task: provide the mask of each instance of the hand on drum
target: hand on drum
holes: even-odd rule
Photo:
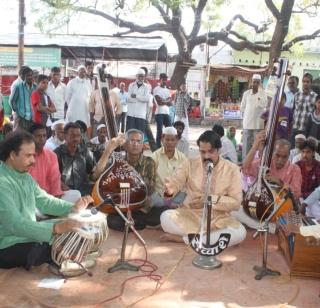
[[[74,231],[82,227],[82,223],[78,221],[69,219],[60,223],[55,224],[53,228],[53,233],[56,234],[61,234]]]
[[[82,197],[74,204],[73,210],[74,212],[78,212],[87,208],[89,204],[94,202],[93,198],[89,195]]]

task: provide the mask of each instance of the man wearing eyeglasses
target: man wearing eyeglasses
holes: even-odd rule
[[[120,146],[123,146],[125,153],[125,159],[141,176],[147,187],[148,196],[147,201],[141,209],[132,212],[132,216],[135,222],[135,227],[137,230],[141,230],[148,226],[155,226],[160,225],[160,216],[162,212],[169,208],[165,207],[160,208],[156,207],[151,207],[150,200],[150,196],[154,193],[156,174],[156,168],[155,163],[152,158],[143,155],[143,149],[144,135],[142,131],[135,129],[129,129],[125,135],[121,134],[117,137],[110,140],[96,167],[94,175],[96,180],[103,172],[108,164],[109,159],[113,151]],[[117,214],[109,214],[107,218],[108,226],[112,229],[119,231],[124,231],[124,220]]]

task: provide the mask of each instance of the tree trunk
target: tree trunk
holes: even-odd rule
[[[190,65],[190,63],[181,62],[177,62],[172,75],[170,83],[172,89],[178,89],[178,88],[181,84],[186,82],[186,79],[189,68],[193,66],[194,65]]]

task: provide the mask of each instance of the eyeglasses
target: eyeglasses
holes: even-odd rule
[[[143,144],[143,141],[141,140],[128,140],[128,142],[127,140],[128,144],[133,145],[139,145]]]

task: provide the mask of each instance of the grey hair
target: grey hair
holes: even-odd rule
[[[142,142],[144,139],[144,134],[141,130],[135,129],[129,129],[125,134],[125,140],[128,141],[131,134],[136,133],[140,134],[142,137]]]
[[[275,146],[279,145],[277,146],[287,146],[289,151],[290,151],[291,147],[291,144],[288,140],[284,139],[278,139],[277,141],[276,139]]]

